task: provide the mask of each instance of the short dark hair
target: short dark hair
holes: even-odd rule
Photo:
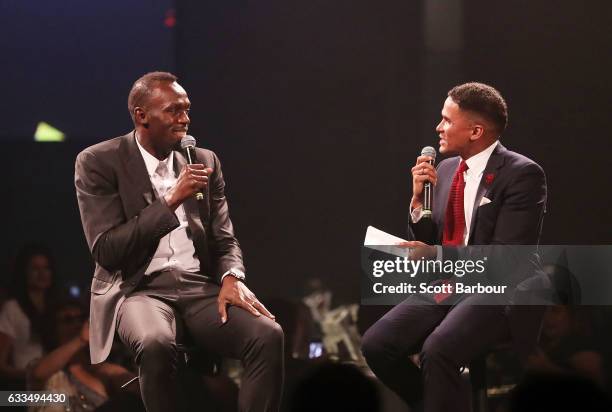
[[[469,82],[453,87],[447,94],[462,110],[471,111],[483,116],[486,120],[491,121],[498,133],[502,133],[506,128],[508,121],[508,112],[506,103],[500,92],[493,87],[482,83],[474,82]]]
[[[14,274],[10,288],[12,297],[14,297],[18,304],[29,320],[32,339],[35,340],[40,339],[41,331],[45,323],[44,314],[39,312],[34,305],[28,293],[28,284],[27,275],[28,267],[32,259],[37,256],[44,256],[47,260],[51,274],[51,286],[45,292],[45,299],[46,311],[57,299],[57,292],[55,288],[55,262],[53,254],[49,248],[44,244],[39,242],[29,242],[22,246],[16,256],[14,263]]]
[[[177,75],[167,72],[154,71],[156,72],[150,72],[144,75],[135,81],[128,96],[128,109],[133,121],[135,120],[134,115],[134,109],[138,106],[143,106],[152,93],[153,88],[161,82],[173,82],[177,80]]]
[[[54,305],[46,309],[45,319],[45,323],[41,331],[41,342],[45,351],[49,352],[55,349],[59,346],[58,336],[59,322],[58,315],[67,309],[78,309],[83,317],[83,323],[87,320],[88,310],[87,305],[78,299],[69,297],[58,300]]]

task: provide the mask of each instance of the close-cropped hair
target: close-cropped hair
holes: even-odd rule
[[[498,133],[502,133],[507,126],[508,120],[508,111],[506,102],[498,90],[491,86],[482,83],[474,82],[470,82],[453,87],[447,94],[462,110],[470,111],[479,115],[492,124]]]
[[[151,72],[144,75],[135,81],[128,96],[128,109],[133,121],[134,119],[134,111],[136,107],[143,106],[151,95],[155,87],[161,82],[167,82],[171,83],[177,80],[177,77],[173,73],[156,71],[157,72]]]

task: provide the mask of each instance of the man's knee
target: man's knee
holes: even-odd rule
[[[362,339],[361,350],[363,355],[369,362],[373,360],[381,359],[385,353],[384,349],[387,335],[384,330],[384,325],[379,321],[368,329],[365,333]]]
[[[256,321],[256,325],[252,330],[249,342],[246,347],[247,351],[246,356],[250,353],[256,353],[270,359],[282,356],[284,343],[284,334],[281,326],[277,323],[268,319],[258,318]]]
[[[429,335],[423,344],[420,356],[423,364],[427,363],[428,360],[451,360],[451,354],[447,347],[448,343],[443,335],[435,332]]]
[[[278,348],[282,348],[284,341],[284,333],[281,326],[277,322],[271,321],[270,322],[266,321],[261,323],[256,329],[256,338],[264,345],[273,347]]]
[[[175,362],[177,357],[177,353],[176,344],[174,336],[170,336],[165,334],[156,334],[152,333],[143,337],[138,346],[136,352],[136,358],[138,363],[144,359],[148,362],[162,363]]]

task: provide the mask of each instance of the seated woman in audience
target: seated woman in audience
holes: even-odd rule
[[[48,249],[41,245],[30,244],[26,246],[19,252],[15,262],[14,276],[8,300],[3,304],[0,313],[0,380],[4,389],[23,389],[25,385],[25,368],[30,361],[41,356],[43,352],[41,341],[41,328],[45,321],[46,314],[53,301],[53,259]]]

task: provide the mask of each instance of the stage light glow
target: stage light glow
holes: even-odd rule
[[[59,130],[49,124],[45,122],[39,122],[36,129],[34,136],[34,140],[37,142],[61,142],[65,140],[65,134]]]

